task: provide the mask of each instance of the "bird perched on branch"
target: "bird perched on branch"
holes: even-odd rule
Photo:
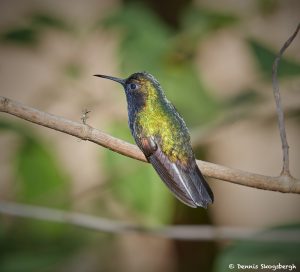
[[[124,87],[127,100],[128,108],[129,127],[136,143],[150,163],[167,186],[180,201],[191,207],[195,207],[200,206],[205,208],[213,202],[214,197],[212,191],[200,171],[196,163],[195,157],[191,147],[189,132],[184,121],[175,108],[167,99],[160,84],[151,74],[144,72],[140,72],[130,75],[128,78],[124,79],[103,75],[94,75],[96,76],[112,80],[119,83]]]

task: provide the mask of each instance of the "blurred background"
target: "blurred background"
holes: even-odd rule
[[[299,23],[300,2],[296,0],[281,1],[271,0],[244,1],[190,0],[163,1],[103,0],[74,1],[0,0],[0,94],[28,105],[79,122],[84,109],[91,110],[87,124],[133,143],[127,124],[127,109],[125,96],[121,87],[109,81],[93,77],[97,73],[125,77],[136,71],[148,71],[160,81],[167,95],[184,118],[190,130],[197,158],[239,169],[271,176],[279,175],[282,162],[281,148],[271,84],[271,66],[278,51]],[[154,227],[184,224],[207,224],[214,226],[260,228],[266,231],[273,228],[300,229],[299,196],[253,189],[213,179],[208,180],[215,194],[215,202],[208,210],[187,208],[173,197],[149,165],[125,157],[95,145],[49,129],[37,126],[5,114],[0,115],[0,200],[57,208]],[[0,272],[33,271],[133,271],[196,271],[215,272],[228,271],[229,263],[252,264],[296,264],[300,272],[300,243],[251,241],[179,241],[135,234],[116,235],[82,229],[74,226],[28,219],[22,219],[0,214]],[[285,112],[290,154],[291,174],[300,178],[300,91],[300,38],[297,37],[286,53],[280,65],[279,78]]]

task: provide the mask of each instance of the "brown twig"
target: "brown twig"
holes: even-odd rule
[[[277,73],[278,75],[278,66],[282,56],[285,51],[289,46],[297,35],[299,31],[300,27],[300,23],[299,23],[295,31],[289,39],[285,42],[283,46],[280,50],[278,55],[275,59],[272,69],[272,74],[273,92],[276,104],[276,109],[278,117],[278,124],[282,146],[283,156],[283,165],[281,175],[290,176],[289,163],[289,147],[286,134],[284,114],[281,103],[281,99]]]
[[[299,230],[271,230],[267,231],[263,230],[237,227],[218,227],[207,225],[196,225],[190,226],[186,225],[168,226],[163,226],[155,228],[150,228],[139,225],[122,222],[118,221],[75,212],[70,212],[49,208],[3,201],[0,201],[0,213],[25,218],[44,220],[52,222],[70,224],[87,229],[111,233],[124,234],[122,233],[145,234],[160,237],[179,240],[217,240],[240,239],[249,239],[257,241],[279,241],[287,243],[295,242],[299,244],[300,238]]]
[[[0,97],[0,111],[5,112],[31,122],[65,133],[72,135],[83,140],[90,141],[116,152],[135,159],[146,162],[146,160],[142,152],[136,146],[111,136],[88,125],[68,120],[64,118],[35,109],[24,105],[20,103],[4,97]],[[215,164],[198,160],[197,162],[204,175],[214,178],[245,186],[261,189],[286,193],[300,193],[300,181],[288,176],[273,177],[246,172],[247,171],[238,170]]]

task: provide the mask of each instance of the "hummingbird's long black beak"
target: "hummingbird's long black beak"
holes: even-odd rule
[[[119,83],[123,86],[125,86],[125,81],[127,80],[123,79],[114,77],[105,75],[95,74],[97,75],[93,75],[95,76],[108,79]]]

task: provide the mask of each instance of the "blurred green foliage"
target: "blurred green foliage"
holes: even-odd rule
[[[201,8],[196,8],[192,6],[186,9],[182,17],[181,23],[182,31],[189,34],[189,35],[198,39],[204,38],[207,35],[209,35],[216,31],[225,27],[231,26],[239,22],[239,20],[236,16],[226,13],[218,11],[209,10]]]
[[[271,79],[272,66],[277,55],[279,51],[278,49],[275,53],[274,50],[270,49],[261,43],[253,39],[249,39],[248,42],[260,69],[262,75],[266,77],[266,79],[270,81]],[[300,65],[299,63],[295,61],[289,60],[287,58],[283,57],[280,62],[279,68],[278,71],[278,76],[280,77],[295,76],[299,76],[300,74]]]
[[[220,272],[227,271],[229,264],[234,264],[236,268],[229,271],[240,271],[236,264],[241,264],[246,265],[257,264],[260,268],[260,264],[275,265],[279,263],[284,264],[295,264],[297,268],[300,264],[299,256],[300,248],[300,243],[279,242],[271,241],[255,241],[247,240],[243,241],[237,241],[232,245],[224,249],[218,256],[215,266],[215,272]],[[294,231],[300,229],[300,224],[294,224],[270,229],[270,231],[277,230],[290,230]],[[253,269],[243,270],[246,271],[253,271]],[[268,234],[268,230],[266,230],[265,234]],[[264,236],[263,232],[259,235]]]
[[[31,15],[29,19],[30,19],[30,23],[33,28],[42,30],[47,28],[51,28],[61,30],[70,30],[71,28],[64,20],[57,17],[55,17],[49,14],[43,13],[36,13],[32,15]]]
[[[17,175],[20,180],[19,184],[19,199],[28,203],[36,203],[46,205],[53,204],[61,206],[63,204],[69,202],[69,188],[66,177],[62,172],[62,167],[58,167],[57,160],[50,152],[46,145],[41,143],[35,138],[27,139],[29,138],[23,140],[22,144],[16,154],[16,171]]]
[[[70,227],[61,225],[38,222],[28,219],[16,219],[6,224],[5,220],[1,219],[0,230],[1,228],[0,235],[1,244],[0,251],[0,272],[15,272],[20,271],[24,272],[43,271],[55,271],[55,268],[68,258],[84,244],[84,235],[79,236],[80,232]],[[52,227],[56,230],[55,234],[47,233],[43,232],[46,227],[48,229]],[[58,232],[58,227],[61,232]]]
[[[71,79],[77,79],[81,76],[82,72],[82,66],[79,64],[75,62],[69,62],[65,67],[64,71],[66,76]]]
[[[0,272],[14,272],[67,271],[74,271],[74,263],[78,263],[78,258],[82,258],[81,254],[85,254],[86,247],[92,246],[96,252],[96,255],[99,260],[98,265],[98,271],[106,271],[105,267],[110,259],[106,257],[112,250],[114,243],[114,237],[110,235],[91,232],[75,227],[61,224],[38,221],[31,219],[9,218],[4,216],[0,216]]]
[[[195,61],[199,43],[221,29],[237,26],[243,19],[229,13],[199,8],[192,5],[185,9],[178,19],[180,25],[176,30],[167,24],[147,7],[141,5],[141,1],[125,5],[94,25],[108,31],[116,30],[120,36],[120,41],[117,53],[120,61],[120,69],[124,77],[136,71],[146,70],[154,75],[160,81],[168,96],[185,119],[189,127],[197,127],[214,121],[218,116],[229,115],[237,108],[246,108],[255,111],[255,106],[263,100],[263,95],[255,90],[243,90],[229,99],[223,100],[213,95],[201,78],[201,72],[196,68]],[[206,211],[191,210],[187,212],[183,204],[179,203],[165,187],[150,165],[135,161],[105,149],[103,162],[112,197],[142,224],[193,223],[211,223]],[[0,218],[0,272],[29,271],[54,271],[75,254],[86,244],[91,242],[87,231],[81,231],[62,225],[18,219],[8,220],[4,216]],[[14,197],[16,201],[69,209],[73,201],[70,196],[70,181],[54,150],[50,146],[40,135],[35,134],[33,130],[10,121],[0,120],[0,130],[19,135],[19,142],[12,161],[15,178]],[[41,12],[25,17],[22,23],[0,31],[0,41],[7,43],[30,47],[38,46],[43,34],[49,30],[63,31],[67,34],[81,27],[68,24],[65,19]],[[270,256],[270,261],[277,259],[289,261],[297,258],[295,251],[299,253],[299,245],[278,244],[246,241],[237,243],[223,251],[218,260],[215,271],[222,271],[231,263],[243,261],[253,263],[262,262],[262,257]],[[261,80],[270,81],[271,68],[277,53],[271,47],[249,37],[245,40],[263,76]],[[298,76],[300,72],[300,63],[283,58],[280,64],[279,76]],[[71,61],[63,67],[64,76],[77,80],[83,73],[83,66],[75,60]],[[132,142],[129,130],[126,123],[112,122],[111,127],[111,134]],[[112,241],[111,237],[105,236],[97,238],[100,259]],[[261,11],[271,13],[276,7],[277,1],[264,0],[257,2]],[[204,251],[209,250],[203,256],[208,259],[207,270],[210,268],[216,249],[212,244],[204,247]],[[197,155],[204,159],[207,150],[201,146],[195,149]],[[198,245],[191,247],[187,244],[195,253],[195,258],[199,258]],[[239,114],[234,120],[244,118],[244,114]],[[176,246],[184,248],[179,241]],[[186,268],[186,263],[182,262],[181,267]]]
[[[55,271],[55,268],[68,258],[84,244],[85,236],[79,235],[77,231],[65,225],[33,221],[29,219],[15,219],[9,220],[4,216],[0,216],[0,272],[13,272],[20,271],[24,272],[43,271]],[[29,130],[27,127],[11,121],[0,120],[0,130],[3,133],[15,133],[19,138],[20,142],[16,149],[14,161],[15,166],[14,171],[16,178],[16,183],[11,187],[15,188],[15,200],[21,202],[52,206],[53,207],[68,208],[70,204],[70,193],[69,180],[62,167],[58,163],[58,161],[52,150],[41,140],[41,136],[35,134],[33,130]]]
[[[7,41],[15,43],[25,44],[29,44],[31,45],[35,43],[36,43],[37,39],[36,32],[33,28],[27,27],[18,27],[11,29],[1,34],[1,38],[3,41]]]
[[[240,106],[244,107],[248,105],[250,106],[257,103],[261,102],[263,99],[263,98],[260,93],[257,92],[257,91],[250,89],[246,89],[248,90],[245,90],[239,94],[228,99],[225,103],[229,108],[231,107],[235,107]]]
[[[47,29],[52,29],[61,30],[69,32],[73,29],[66,24],[63,20],[45,13],[36,13],[28,17],[22,25],[17,25],[6,30],[0,33],[0,39],[4,42],[20,45],[35,46],[39,41],[42,35]]]
[[[257,0],[257,5],[260,12],[264,15],[270,15],[277,11],[280,6],[278,2],[280,1],[276,0]]]
[[[70,190],[68,178],[64,172],[62,167],[58,165],[58,161],[56,157],[48,147],[47,144],[43,143],[40,136],[36,135],[25,127],[16,123],[0,120],[0,130],[4,130],[17,133],[20,139],[20,143],[15,154],[15,173],[17,182],[16,185],[17,190],[16,197],[19,201],[23,201],[27,203],[31,203],[47,205],[64,206],[70,202]]]
[[[171,101],[175,104],[179,111],[184,113],[184,118],[190,126],[208,122],[214,118],[219,112],[220,106],[215,97],[207,90],[199,77],[199,73],[196,69],[195,64],[191,56],[195,55],[196,47],[191,46],[194,42],[195,37],[188,32],[188,25],[195,21],[194,10],[187,11],[183,18],[182,31],[175,32],[154,14],[148,9],[140,5],[132,4],[124,7],[101,22],[103,26],[109,29],[113,27],[121,30],[121,38],[119,50],[119,55],[121,63],[121,68],[126,76],[134,72],[145,70],[155,75],[161,83]],[[226,19],[226,15],[220,14],[206,13],[202,12],[198,18],[204,18],[198,21],[199,27],[205,29],[205,33],[214,31],[223,25],[226,26],[234,20]],[[204,33],[200,32],[197,36],[199,39]],[[212,25],[208,23],[210,17],[213,21]]]
[[[135,213],[135,217],[139,218],[141,223],[150,224],[165,224],[170,223],[173,217],[174,199],[162,183],[152,167],[147,164],[126,158],[110,151],[106,149],[104,164],[109,177],[108,181],[111,185],[112,193],[119,204],[123,206],[125,205],[128,211]],[[118,123],[112,123],[111,134],[130,141],[127,125]]]

